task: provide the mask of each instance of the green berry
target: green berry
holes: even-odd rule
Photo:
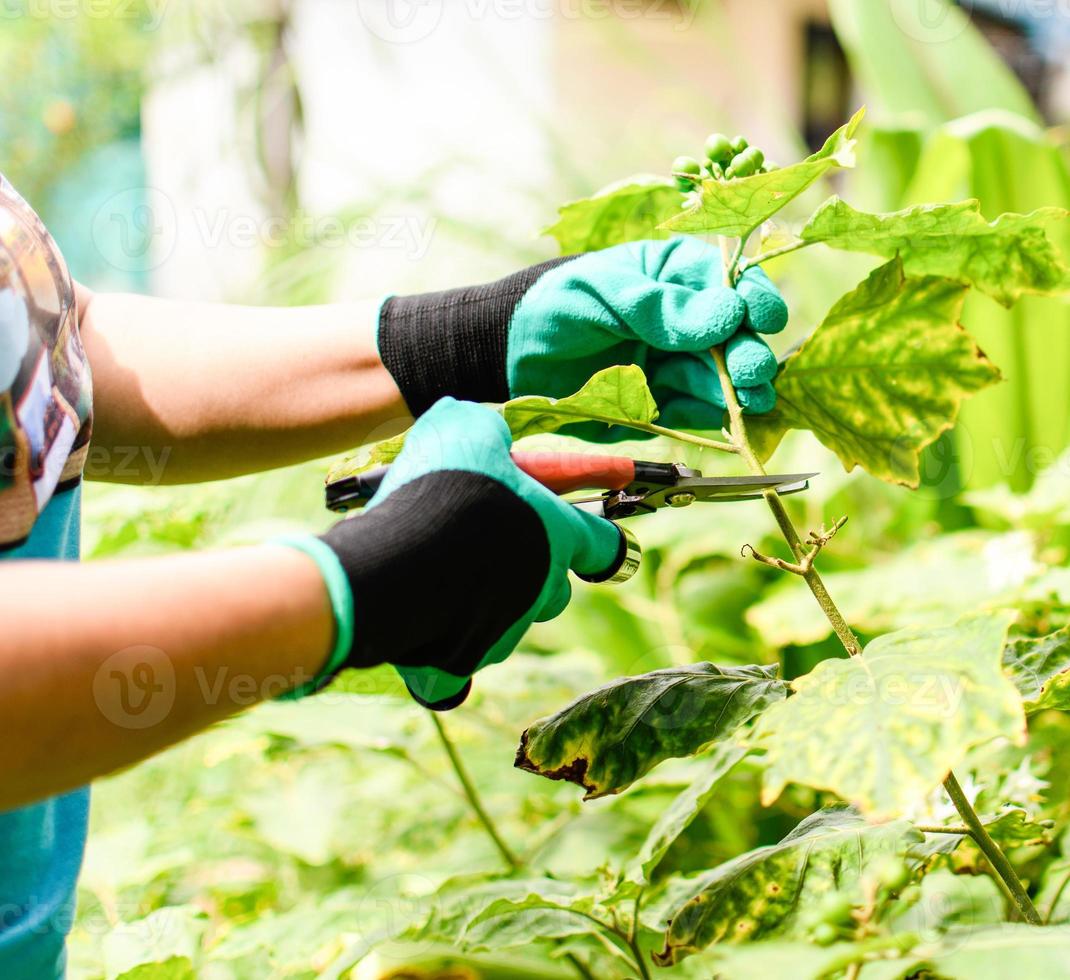
[[[764,162],[764,152],[759,148],[751,146],[747,148],[744,152],[747,156],[755,161],[755,171],[760,170]]]
[[[814,943],[820,946],[829,946],[836,942],[839,937],[838,930],[833,926],[826,923],[821,923],[813,929],[812,936]]]
[[[692,174],[696,176],[700,176],[702,172],[702,167],[699,161],[689,156],[679,156],[673,161],[672,168],[672,173]]]
[[[696,185],[695,182],[689,179],[680,177],[674,177],[675,183],[678,190],[685,193],[689,192],[694,189]]]
[[[715,133],[709,136],[705,143],[705,151],[707,158],[722,165],[728,161],[734,154],[732,143],[725,134]]]
[[[729,142],[734,155],[737,155],[747,149],[749,145],[745,137],[741,135],[737,135]]]
[[[745,151],[734,156],[729,167],[735,177],[744,177],[749,176],[755,172],[755,168],[753,159],[747,156]]]
[[[871,869],[873,876],[879,885],[891,892],[897,892],[908,885],[912,879],[911,871],[904,861],[898,858],[888,855],[875,862]]]
[[[736,175],[733,167],[730,164],[724,171],[724,178],[727,180],[733,179]]]
[[[815,914],[816,921],[835,927],[854,925],[853,911],[854,907],[851,901],[843,893],[833,892],[823,897],[816,909]]]

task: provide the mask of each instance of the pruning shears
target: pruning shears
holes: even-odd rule
[[[698,502],[731,502],[760,499],[768,489],[784,495],[806,490],[816,473],[772,474],[763,476],[705,477],[701,472],[678,463],[658,463],[617,456],[515,451],[512,457],[518,468],[558,495],[597,490],[597,495],[568,498],[571,504],[615,522],[668,507],[683,507]],[[388,470],[388,466],[330,481],[326,487],[326,505],[333,511],[344,513],[364,506],[378,490]],[[617,567],[601,581],[622,582],[633,576],[639,565],[642,550],[633,534],[619,524],[625,543]]]

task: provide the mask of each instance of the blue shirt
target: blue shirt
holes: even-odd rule
[[[62,255],[38,218],[0,174],[0,560],[34,559],[77,560],[79,549],[80,481],[91,432],[91,379],[80,337],[73,284]],[[86,840],[89,792],[85,789],[0,814],[0,977],[4,980],[48,980],[65,975],[65,938],[73,922],[76,884]],[[16,612],[5,607],[0,593],[0,621]]]

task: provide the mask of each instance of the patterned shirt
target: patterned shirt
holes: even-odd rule
[[[80,483],[92,427],[92,393],[89,367],[78,332],[78,318],[73,283],[59,249],[35,214],[0,174],[0,560],[78,558]],[[86,839],[89,792],[84,789],[13,811],[0,812],[0,976],[7,980],[47,980],[65,975],[64,940],[73,920],[76,884]],[[0,623],[17,614],[0,596]]]

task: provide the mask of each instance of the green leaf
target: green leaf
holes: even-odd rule
[[[907,119],[928,127],[982,109],[999,107],[1039,121],[1039,115],[1020,80],[973,23],[970,14],[947,0],[885,0],[879,4],[866,0],[830,0],[829,11],[838,38],[848,57],[855,77],[887,117]]]
[[[503,407],[503,415],[516,439],[538,434],[557,432],[565,426],[579,422],[597,422],[615,426],[630,423],[649,424],[657,418],[657,406],[649,390],[643,370],[635,365],[609,367],[597,373],[575,394],[559,399],[537,396],[526,396],[509,401]]]
[[[523,733],[514,765],[550,779],[567,780],[585,788],[585,800],[618,793],[666,759],[693,755],[712,742],[728,739],[742,725],[785,695],[787,685],[776,677],[777,665],[721,668],[711,663],[698,663],[620,679],[586,694],[551,716],[535,722]]]
[[[679,210],[683,196],[669,176],[639,175],[609,185],[592,196],[567,203],[559,208],[559,220],[542,232],[556,238],[563,254],[573,254],[601,249],[619,244],[642,239],[658,239],[668,237],[668,233],[658,229],[659,224],[675,215]]]
[[[393,437],[375,443],[364,448],[353,456],[347,457],[333,465],[328,472],[326,482],[329,484],[393,462],[402,451],[407,433],[403,432]]]
[[[856,143],[853,137],[865,113],[863,107],[844,125],[831,134],[821,149],[801,162],[767,173],[724,181],[708,178],[701,183],[699,202],[691,208],[664,222],[660,227],[666,231],[741,236],[746,236],[780,210],[831,169],[853,167],[855,162],[854,150]]]
[[[810,942],[776,940],[743,944],[720,944],[688,963],[708,968],[708,972],[695,976],[715,976],[719,980],[753,980],[760,977],[781,977],[793,980],[826,980],[830,977],[838,977],[846,967],[855,962],[867,962],[863,980],[891,980],[886,974],[877,974],[883,964],[878,957],[896,949],[906,951],[916,943],[916,937],[909,935],[875,937],[861,942],[840,942],[824,948]]]
[[[198,956],[202,936],[206,927],[206,916],[193,906],[171,906],[156,910],[144,918],[134,922],[119,924],[103,938],[105,969],[108,980],[126,976],[135,976],[140,980],[157,977],[178,980],[183,980],[194,975],[192,967]]]
[[[809,429],[838,456],[848,471],[859,465],[882,480],[917,487],[920,477],[918,455],[954,424],[962,399],[998,381],[1001,375],[958,323],[967,287],[942,277],[906,278],[899,257],[873,271],[858,287],[840,299],[800,349],[789,357],[776,380],[777,406],[773,412],[747,420],[748,429],[761,456],[767,457],[787,429]]]
[[[857,657],[823,661],[809,674],[792,681],[793,697],[773,706],[759,718],[752,737],[753,744],[767,751],[762,796],[765,805],[774,801],[789,782],[832,791],[877,820],[896,816],[923,799],[973,747],[999,736],[1020,742],[1024,736],[1024,715],[1018,692],[999,667],[1008,627],[1016,614],[998,612],[963,619],[951,627],[931,629],[908,629],[878,637]]]
[[[543,940],[590,934],[598,928],[593,920],[597,906],[591,897],[580,897],[565,901],[556,901],[538,894],[532,894],[520,900],[498,899],[478,914],[468,923],[460,942],[462,948],[470,951],[507,949],[526,945]]]
[[[1070,927],[1060,926],[1041,927],[1007,922],[983,929],[952,929],[933,947],[915,949],[912,958],[915,965],[898,976],[907,976],[923,965],[941,977],[968,978],[972,980],[1004,980],[1008,977],[1037,978],[1066,977],[1070,953]]]
[[[1052,832],[1029,815],[1023,808],[1009,805],[996,815],[992,816],[983,815],[981,819],[987,831],[1004,849],[1039,844],[1049,844],[1052,839]]]
[[[832,890],[854,891],[863,872],[874,859],[891,854],[904,854],[922,838],[905,820],[872,825],[852,808],[834,805],[809,816],[777,844],[750,851],[699,877],[696,894],[677,911],[667,932],[664,949],[654,957],[660,965],[673,965],[684,957],[717,942],[751,942],[788,932],[820,896]]]
[[[663,810],[651,828],[639,850],[628,866],[626,877],[637,885],[646,883],[673,843],[687,828],[703,809],[713,796],[721,779],[746,755],[746,750],[735,746],[723,745],[716,747],[707,758],[700,760],[704,767],[700,775]]]
[[[1009,308],[1025,293],[1045,295],[1065,293],[1070,270],[1045,231],[1047,225],[1066,221],[1070,213],[1059,207],[1043,207],[1026,214],[1004,213],[989,223],[983,216],[977,199],[951,204],[923,204],[888,214],[872,214],[859,211],[835,196],[819,208],[799,234],[804,241],[821,242],[833,248],[868,253],[886,258],[901,257],[905,274],[912,276],[938,275],[973,285]]]
[[[1007,643],[1003,656],[1004,671],[1011,677],[1022,697],[1028,714],[1048,709],[1070,710],[1070,627],[1064,627],[1042,638],[1017,638]]]

